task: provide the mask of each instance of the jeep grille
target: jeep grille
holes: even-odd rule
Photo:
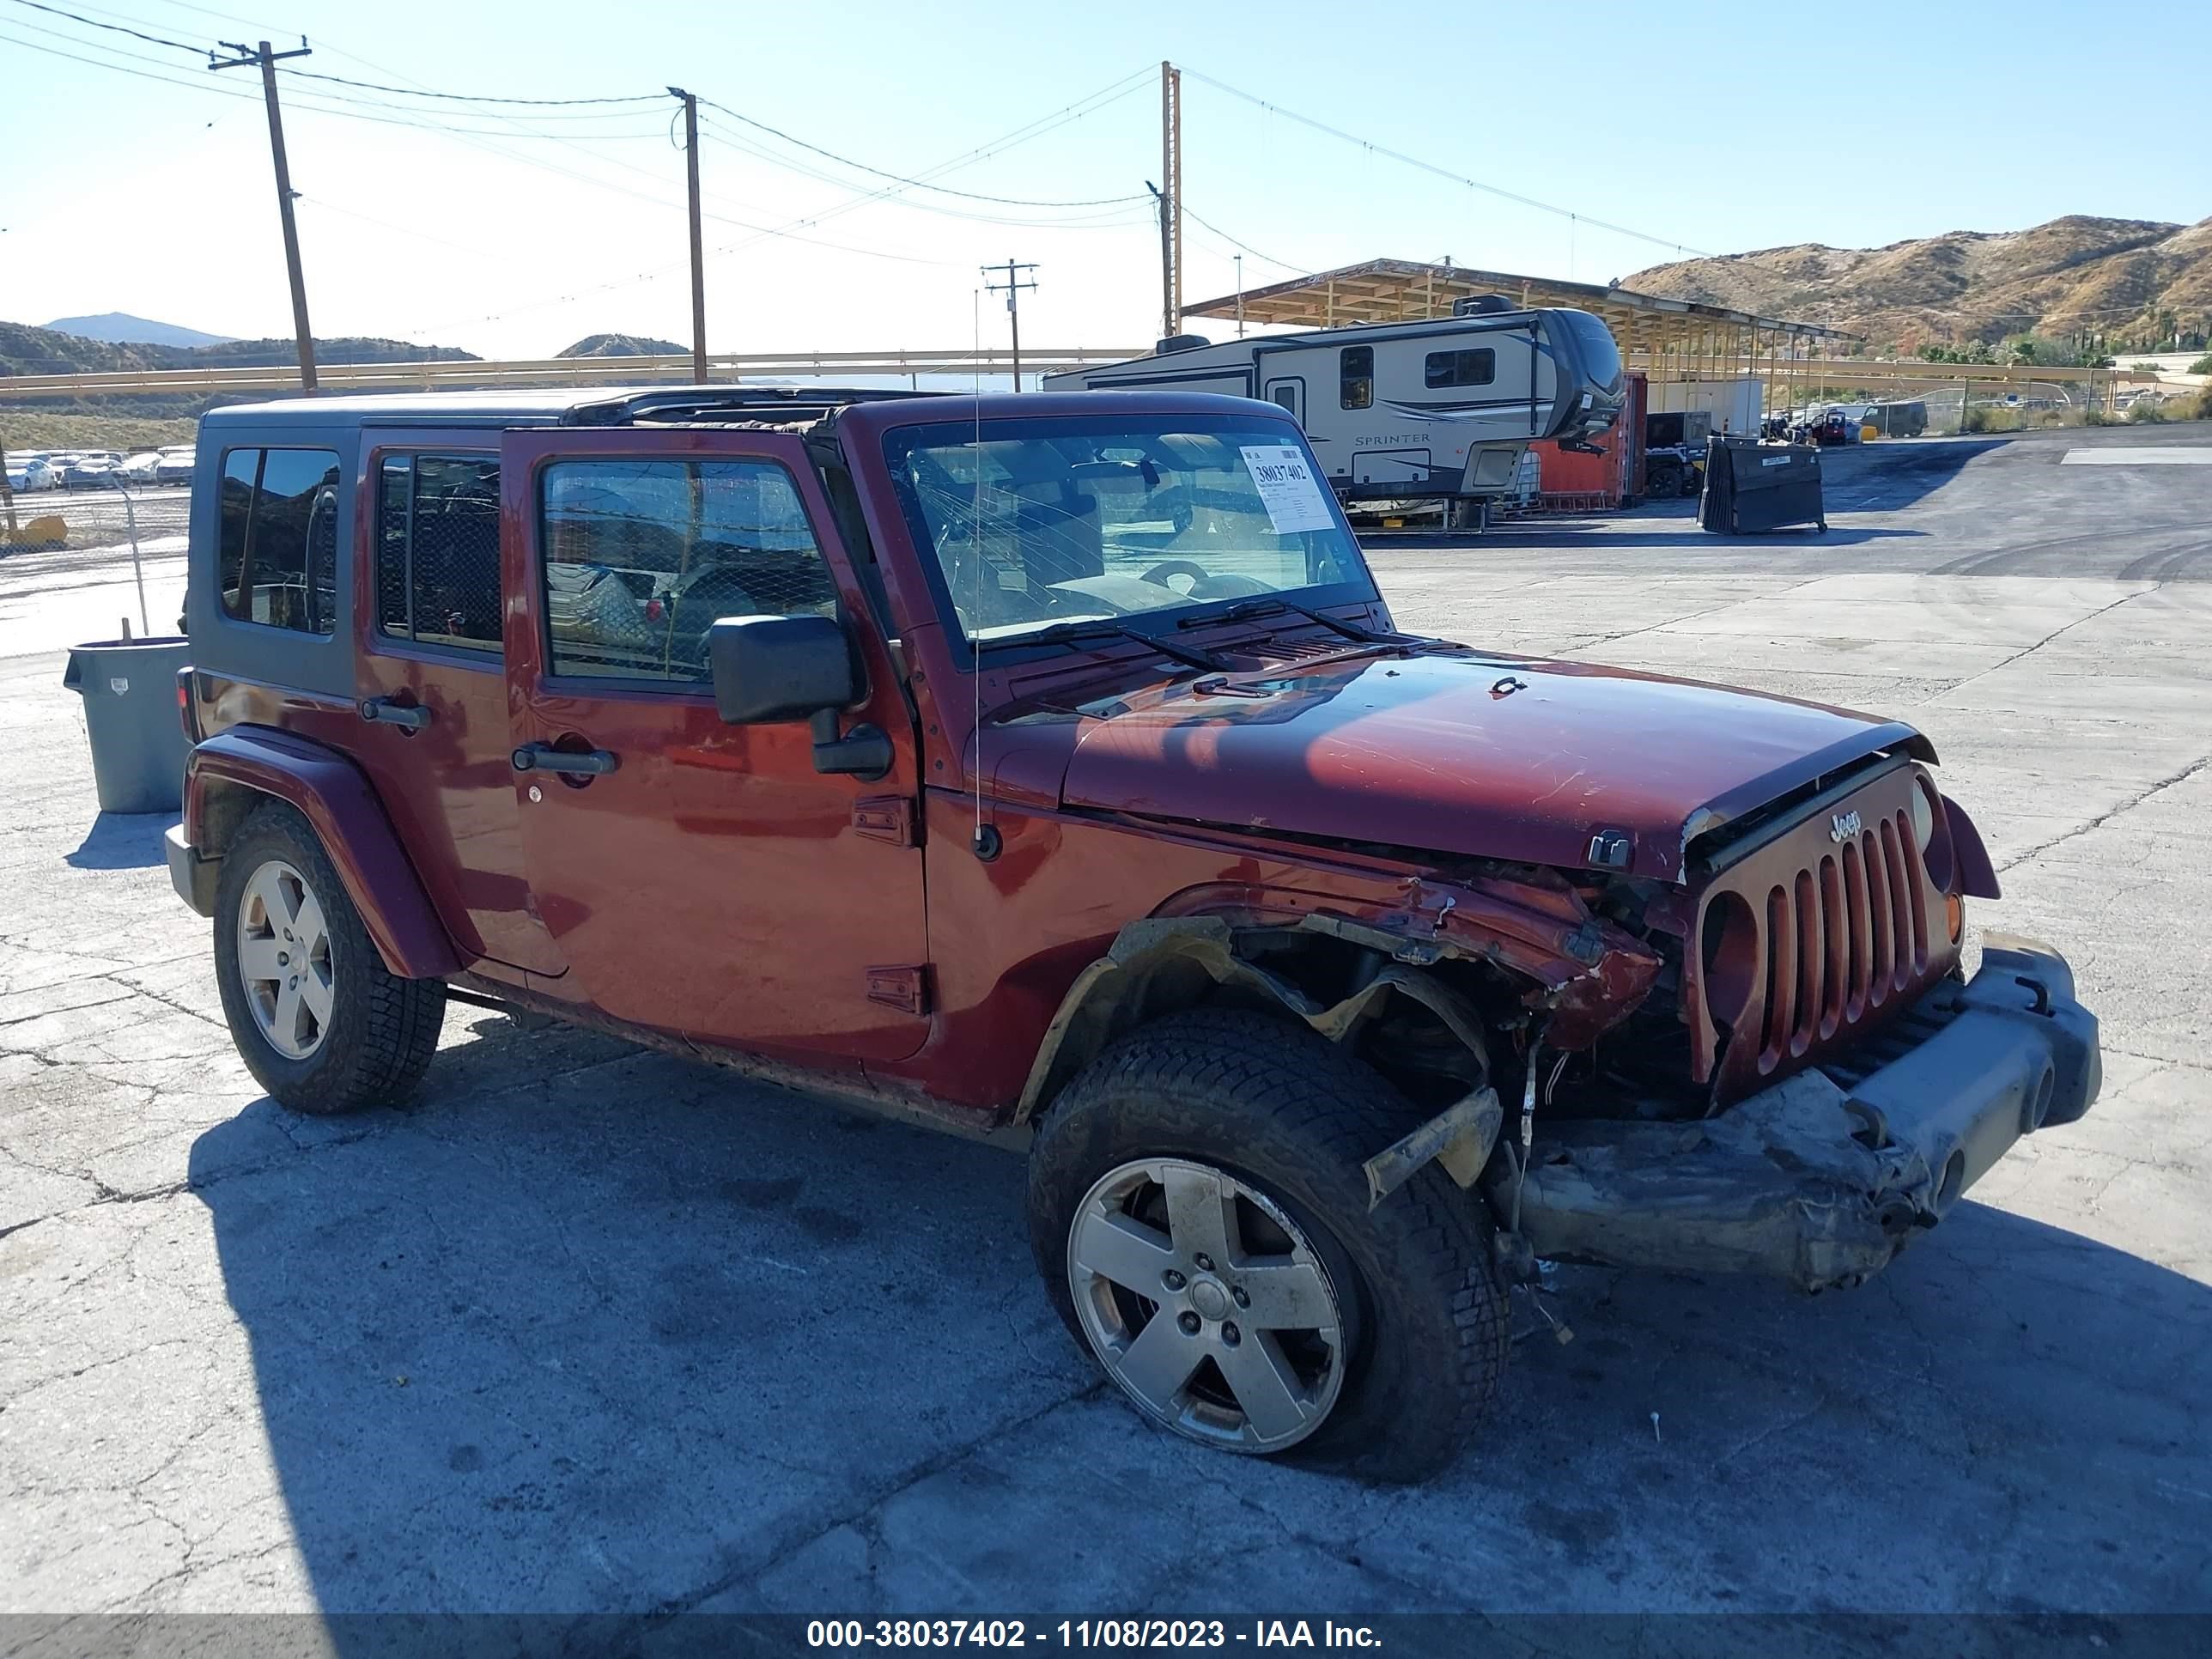
[[[1838,1050],[1886,1023],[1950,969],[1959,952],[1943,887],[1933,878],[1913,832],[1914,792],[1923,792],[1938,834],[1945,833],[1939,801],[1922,768],[1900,765],[1842,799],[1824,803],[1784,832],[1715,874],[1698,896],[1696,926],[1685,952],[1685,1007],[1692,1028],[1695,1078],[1713,1082],[1715,1102],[1724,1105]]]

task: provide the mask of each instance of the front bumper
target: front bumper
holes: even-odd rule
[[[2095,1018],[2075,1000],[2071,971],[2063,958],[2039,943],[2002,934],[1987,936],[1981,968],[1970,983],[1942,983],[1877,1039],[1879,1064],[1857,1074],[1839,1066],[1800,1073],[1708,1119],[1687,1123],[1583,1122],[1565,1124],[1538,1139],[1520,1196],[1522,1236],[1535,1255],[1609,1265],[1772,1274],[1810,1291],[1855,1285],[1887,1264],[1912,1237],[1935,1224],[2024,1133],[2080,1119],[2096,1097],[2102,1078]],[[1513,1173],[1498,1159],[1488,1175],[1489,1194],[1500,1213],[1511,1213]]]

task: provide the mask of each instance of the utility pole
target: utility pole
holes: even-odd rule
[[[1154,191],[1160,208],[1164,337],[1171,337],[1182,331],[1182,207],[1180,73],[1170,62],[1161,62],[1163,182]]]
[[[1024,289],[1034,290],[1037,285],[1035,281],[1023,278],[1018,273],[1032,271],[1039,267],[1034,263],[1018,264],[1010,255],[1005,264],[982,267],[981,271],[987,277],[1003,270],[1006,278],[1004,283],[985,283],[986,291],[1006,294],[1012,337],[1012,353],[1014,391],[1018,393],[1022,390],[1018,301],[1018,293]]]
[[[288,270],[302,390],[313,395],[319,385],[294,209],[295,193],[291,188],[275,70],[276,62],[310,55],[305,36],[299,49],[273,53],[270,41],[261,40],[255,50],[229,40],[218,43],[237,56],[220,61],[210,52],[209,68],[217,71],[258,63],[263,81]]]
[[[1237,307],[1237,337],[1241,339],[1244,335],[1243,294],[1242,271],[1243,255],[1239,253],[1234,256],[1236,272]]]
[[[708,380],[703,275],[703,258],[696,106],[696,96],[672,85],[666,90],[683,102],[685,123],[691,291],[694,381],[703,386]]]

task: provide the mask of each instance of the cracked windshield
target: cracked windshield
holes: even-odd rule
[[[966,638],[976,643],[1018,641],[1061,624],[1100,622],[1303,591],[1304,603],[1368,599],[1375,593],[1367,569],[1305,451],[1278,428],[1193,429],[1188,417],[1173,428],[1117,421],[1109,428],[1091,420],[993,424],[980,445],[972,428],[952,424],[893,433],[889,457],[916,544],[933,555]]]

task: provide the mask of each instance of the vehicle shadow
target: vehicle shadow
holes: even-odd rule
[[[78,869],[115,870],[161,866],[166,860],[162,839],[167,829],[179,821],[177,811],[140,814],[100,813],[80,845],[64,858],[67,865]]]
[[[832,1107],[622,1045],[486,1022],[487,1040],[447,1050],[419,1108],[338,1121],[286,1119],[265,1099],[202,1135],[190,1160],[231,1307],[250,1340],[260,1412],[292,1534],[325,1613],[478,1612],[580,1616],[790,1605],[771,1569],[857,1528],[856,1557],[821,1582],[814,1611],[943,1611],[953,1599],[1075,1606],[1084,1593],[1196,1592],[1181,1573],[1260,1508],[1321,1545],[1246,1553],[1203,1605],[1263,1611],[1311,1600],[1316,1547],[1378,1608],[2101,1608],[2212,1603],[2202,1529],[2212,1456],[2191,1383],[2212,1292],[2190,1279],[2084,1238],[1970,1202],[1869,1289],[1814,1300],[1735,1283],[1562,1270],[1572,1343],[1523,1340],[1496,1418],[1476,1449],[1431,1486],[1381,1493],[1297,1468],[1224,1459],[1147,1429],[1106,1397],[1045,1303],[1023,1233],[1021,1161],[998,1149]],[[342,1650],[374,1652],[389,1631],[334,1620]],[[1143,1523],[1101,1528],[1101,1497]]]

